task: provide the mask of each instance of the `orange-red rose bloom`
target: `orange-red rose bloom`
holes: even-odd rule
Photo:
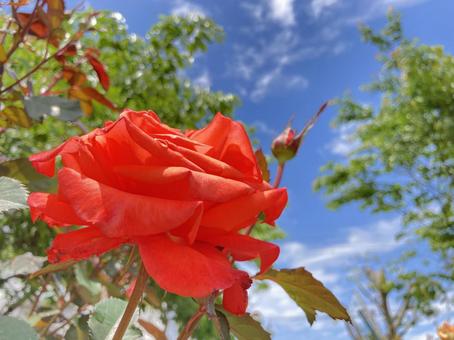
[[[219,114],[203,129],[185,133],[162,124],[154,112],[136,112],[127,110],[120,115],[119,119],[80,137],[73,137],[54,149],[31,156],[30,160],[37,171],[48,176],[53,176],[55,171],[55,157],[61,156],[62,168],[58,170],[58,193],[32,193],[28,200],[33,220],[40,219],[52,226],[60,227],[79,225],[84,228],[57,235],[48,251],[49,262],[85,259],[92,255],[98,255],[126,243],[136,244],[147,272],[163,289],[182,296],[203,297],[215,291],[223,291],[224,307],[235,314],[244,313],[247,305],[247,290],[251,283],[248,274],[233,267],[229,258],[239,261],[261,258],[260,272],[266,271],[278,257],[279,249],[276,245],[249,237],[239,232],[254,223],[261,212],[265,214],[267,222],[271,223],[279,217],[287,202],[286,189],[274,189],[262,179],[249,139],[241,124]]]

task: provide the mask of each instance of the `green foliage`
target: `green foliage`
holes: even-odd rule
[[[282,228],[278,226],[272,226],[266,223],[257,222],[254,226],[253,231],[252,229],[251,235],[252,237],[264,240],[274,240],[281,239],[285,238],[286,235]]]
[[[88,323],[92,336],[94,340],[100,340],[111,339],[127,305],[127,302],[116,298],[110,298],[96,304],[93,313],[90,317]],[[127,330],[123,338],[123,339],[128,340],[139,339],[142,335],[140,330],[134,326],[130,325]]]
[[[12,317],[6,316],[0,316],[0,340],[20,339],[23,340],[38,340],[38,336],[34,329],[28,324],[24,321]]]
[[[162,320],[166,325],[167,321],[167,312],[176,311],[175,320],[179,327],[179,331],[181,332],[186,324],[198,309],[199,305],[193,300],[173,294],[167,293],[158,287],[155,288],[164,296],[162,300],[165,304],[164,313],[160,314]],[[193,333],[193,337],[196,339],[214,339],[217,335],[216,331],[211,321],[204,316],[199,322]]]
[[[144,38],[128,32],[125,22],[108,12],[101,12],[97,18],[94,33],[81,39],[85,45],[97,48],[101,52],[102,60],[106,66],[111,80],[111,84],[108,95],[118,107],[139,110],[154,110],[160,117],[164,121],[175,126],[187,128],[194,128],[198,122],[210,115],[219,111],[227,115],[231,114],[235,106],[239,104],[238,98],[231,94],[225,94],[221,92],[213,92],[193,86],[182,71],[192,65],[198,54],[207,50],[208,44],[222,41],[223,31],[211,19],[203,17],[191,17],[163,16],[158,23],[151,28]],[[96,114],[91,118],[98,119],[112,118],[101,114],[100,110],[95,110]]]
[[[314,278],[311,273],[302,268],[286,269],[277,270],[271,269],[255,278],[261,280],[271,280],[280,285],[305,313],[308,321],[311,325],[315,321],[316,317],[316,311],[324,312],[334,319],[339,319],[349,321],[350,318],[346,310],[332,293],[319,281]]]
[[[390,12],[388,24],[379,34],[366,27],[362,28],[363,38],[380,49],[379,59],[383,66],[376,81],[363,88],[381,96],[381,104],[376,108],[365,107],[348,97],[338,100],[340,111],[335,123],[339,126],[356,127],[353,137],[358,146],[349,156],[346,163],[331,163],[323,168],[323,175],[316,180],[314,187],[318,190],[324,190],[330,198],[329,207],[336,208],[351,202],[359,202],[363,208],[370,208],[375,212],[395,211],[401,213],[405,226],[412,228],[423,238],[428,240],[434,250],[439,251],[448,257],[454,245],[454,56],[447,54],[441,46],[428,46],[409,41],[403,37],[399,16]]]
[[[429,275],[423,275],[415,271],[404,271],[400,270],[396,272],[392,270],[373,270],[369,268],[363,270],[361,281],[358,285],[360,294],[357,298],[358,302],[358,307],[356,311],[359,318],[347,327],[353,339],[365,339],[369,338],[398,340],[402,339],[409,330],[419,322],[433,316],[438,312],[433,302],[444,296],[445,291],[440,282]]]
[[[234,335],[236,339],[241,340],[257,339],[258,340],[270,340],[272,335],[263,328],[260,323],[256,320],[248,313],[240,317],[227,312],[219,306],[217,306],[217,313],[225,327]]]

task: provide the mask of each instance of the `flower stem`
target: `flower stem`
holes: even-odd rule
[[[139,271],[135,285],[134,289],[129,300],[123,315],[112,339],[113,340],[121,340],[127,329],[129,325],[131,319],[136,309],[141,297],[147,282],[148,275],[143,264],[141,260],[139,266]]]
[[[198,323],[204,314],[205,314],[206,310],[204,306],[200,306],[200,307],[197,311],[186,324],[185,327],[178,337],[178,340],[187,340],[192,334],[196,327],[197,327]]]
[[[273,185],[274,188],[278,188],[282,179],[283,174],[284,170],[285,163],[279,163],[277,171],[277,173],[274,184]]]

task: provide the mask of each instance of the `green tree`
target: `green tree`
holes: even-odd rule
[[[374,82],[365,86],[364,90],[380,95],[381,101],[377,108],[367,107],[348,97],[339,100],[339,114],[335,122],[335,126],[352,126],[356,128],[353,137],[357,145],[344,163],[329,163],[323,169],[323,175],[314,182],[315,190],[322,190],[330,197],[329,206],[335,209],[351,202],[359,202],[363,208],[370,208],[374,213],[393,212],[401,213],[405,234],[410,235],[409,230],[415,231],[421,238],[428,240],[433,250],[440,252],[447,260],[451,270],[454,245],[454,57],[444,51],[442,46],[428,46],[407,39],[403,36],[399,15],[390,12],[387,26],[378,33],[365,26],[361,28],[363,39],[379,48],[378,58],[382,67]]]
[[[351,324],[346,325],[348,333],[353,340],[375,339],[380,340],[400,340],[404,338],[406,333],[419,322],[433,316],[438,312],[433,303],[445,296],[445,291],[439,281],[427,275],[422,275],[415,271],[404,271],[395,269],[391,270],[364,268],[357,284],[359,294],[356,297],[358,307],[355,310],[355,318]]]

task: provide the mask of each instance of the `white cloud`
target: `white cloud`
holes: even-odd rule
[[[339,2],[339,0],[312,0],[311,5],[312,14],[316,17],[319,17],[325,9],[326,9],[333,6]]]
[[[254,127],[257,131],[270,136],[272,137],[276,137],[278,135],[278,131],[274,129],[268,125],[263,121],[255,120],[257,121],[252,122],[250,125]]]
[[[281,72],[281,68],[276,68],[276,69],[270,71],[270,72],[266,73],[259,77],[255,84],[254,88],[251,93],[251,98],[253,101],[257,101],[264,97],[270,88],[272,83],[279,77]]]
[[[286,83],[286,86],[292,88],[307,88],[309,84],[309,82],[305,77],[298,75],[292,75],[294,76],[289,76]]]
[[[180,0],[176,0],[173,5],[171,12],[174,15],[182,16],[197,17],[203,17],[207,16],[207,11],[203,8],[200,6],[195,4],[188,1]]]
[[[203,89],[209,90],[211,86],[211,77],[208,71],[206,70],[205,70],[193,80],[194,85]]]
[[[401,225],[398,217],[390,220],[381,220],[368,226],[362,227],[354,227],[350,228],[346,239],[328,246],[319,248],[309,248],[303,244],[298,242],[291,242],[285,243],[281,248],[280,262],[285,262],[286,265],[291,267],[306,266],[311,266],[322,269],[328,265],[342,264],[352,258],[378,252],[382,253],[390,251],[396,248],[399,244],[394,238]]]
[[[332,51],[334,55],[338,55],[342,53],[347,49],[348,45],[347,43],[341,41],[341,42],[336,43],[333,48]]]
[[[286,75],[282,73],[283,66],[278,66],[271,71],[261,75],[256,82],[250,94],[252,101],[259,101],[276,86],[273,85],[279,84],[281,88],[283,87],[287,89],[296,89],[294,88],[304,89],[308,87],[309,83],[307,79],[302,76],[298,75]]]
[[[400,8],[413,6],[428,1],[426,0],[374,0],[361,5],[359,10],[357,10],[355,14],[349,17],[344,17],[340,19],[341,22],[348,25],[356,25],[360,22],[361,23],[382,16],[391,8],[398,9]]]
[[[342,126],[336,130],[337,136],[326,146],[333,154],[344,157],[347,156],[352,152],[359,146],[359,142],[355,138],[355,132],[359,126],[358,124],[347,124]]]
[[[312,56],[318,52],[311,48],[299,48],[300,43],[296,34],[291,29],[285,29],[271,33],[271,38],[266,39],[255,39],[255,44],[247,47],[241,46],[236,46],[235,58],[231,67],[239,78],[250,82],[250,88],[246,91],[250,96],[253,101],[260,101],[277,83],[284,84],[287,89],[292,88],[305,89],[308,85],[308,80],[301,75],[289,74],[285,72],[286,68],[294,62],[299,61]]]
[[[294,4],[294,0],[268,0],[268,3],[270,11],[269,14],[271,19],[285,26],[291,26],[295,24],[295,19]]]
[[[397,248],[401,244],[393,238],[400,227],[400,222],[398,218],[382,220],[366,226],[349,228],[345,239],[340,240],[325,247],[313,247],[297,242],[287,242],[281,245],[281,254],[278,261],[278,267],[294,268],[304,266],[339,298],[344,301],[350,297],[342,297],[344,293],[350,294],[351,282],[344,281],[352,268],[350,264],[352,259],[374,253],[384,254]],[[250,295],[248,311],[258,315],[265,327],[272,331],[273,329],[286,330],[292,332],[304,329],[305,334],[311,339],[316,339],[318,335],[327,338],[348,339],[343,323],[335,322],[321,314],[312,328],[308,327],[303,311],[291,300],[282,288],[273,282],[269,282],[269,290],[258,290],[254,288]]]

